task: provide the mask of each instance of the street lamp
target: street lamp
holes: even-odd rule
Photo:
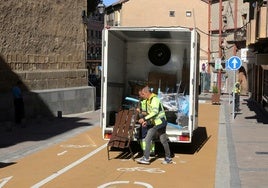
[[[102,0],[101,0],[99,4],[98,3],[97,7],[99,14],[103,14],[105,11],[105,7],[106,9],[105,5],[104,5]],[[104,26],[106,24],[105,19],[105,14],[104,17]]]
[[[101,2],[97,5],[97,8],[100,14],[103,14],[105,10],[105,4],[104,6],[103,1],[99,1]]]

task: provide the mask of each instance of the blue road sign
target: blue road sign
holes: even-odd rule
[[[227,67],[231,70],[237,70],[241,67],[242,63],[241,59],[240,58],[236,56],[233,56],[229,58],[227,62]]]

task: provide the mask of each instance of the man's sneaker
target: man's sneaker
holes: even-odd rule
[[[163,164],[172,164],[173,163],[171,158],[167,157],[166,157],[162,163]]]
[[[137,162],[141,164],[150,164],[150,160],[145,158],[146,157],[143,157],[137,160]]]

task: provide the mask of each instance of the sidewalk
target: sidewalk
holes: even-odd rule
[[[44,118],[38,118],[29,120],[25,122],[26,127],[13,126],[12,131],[6,131],[6,126],[0,126],[0,167],[5,164],[16,160],[37,151],[50,146],[54,144],[72,137],[89,129],[95,126],[99,125],[100,111],[99,110],[77,114],[69,115],[65,115],[61,118],[56,117]]]
[[[253,101],[247,100],[247,97],[241,97],[240,102],[241,111],[236,116],[233,120],[232,111],[232,104],[229,104],[229,100],[228,96],[222,96],[219,125],[219,130],[218,145],[216,174],[215,187],[218,188],[261,188],[268,187],[268,133],[268,114],[260,110],[261,108]]]

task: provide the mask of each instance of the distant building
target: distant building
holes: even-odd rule
[[[233,56],[240,56],[242,49],[246,48],[246,29],[249,18],[249,8],[247,3],[243,3],[243,0],[225,1],[227,0],[211,0],[213,1],[206,0],[210,7],[211,11],[210,19],[211,21],[211,28],[209,32],[211,36],[210,38],[211,44],[210,58],[210,62],[212,69],[212,84],[217,86],[221,88],[221,93],[231,93],[234,82],[234,77],[233,71],[226,69],[225,64],[228,59]],[[222,69],[216,69],[215,62],[220,61]],[[247,94],[249,92],[245,86],[243,89],[243,94]],[[243,62],[242,65],[247,71],[247,66],[246,62]],[[249,83],[243,83],[246,85]]]
[[[247,39],[246,43],[247,45],[247,49],[245,52],[245,57],[247,61],[249,69],[248,72],[249,85],[249,89],[251,96],[251,98],[255,100],[265,108],[268,113],[268,39],[268,32],[267,28],[268,22],[268,6],[266,0],[244,0],[244,2],[248,2],[250,12],[249,15],[249,22],[247,25]]]
[[[89,16],[87,24],[87,63],[86,65],[89,72],[89,76],[91,74],[100,76],[100,72],[98,68],[101,64],[102,52],[102,32],[104,25],[104,18],[103,14],[96,13],[99,11],[96,11],[93,15]]]

